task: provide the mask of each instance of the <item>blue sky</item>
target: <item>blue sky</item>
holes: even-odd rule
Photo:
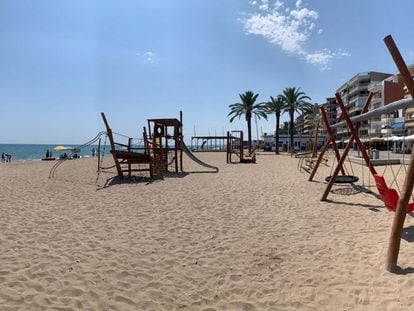
[[[266,101],[291,86],[299,87],[316,102],[320,103],[332,95],[339,86],[358,72],[369,71],[396,72],[395,67],[382,41],[386,35],[392,34],[407,63],[414,63],[414,42],[412,38],[414,2],[409,0],[384,1],[336,0],[283,1],[219,0],[147,0],[45,1],[1,0],[0,5],[0,143],[83,143],[104,128],[98,112],[105,111],[114,130],[134,137],[140,136],[147,118],[164,117],[178,117],[180,109],[184,115],[184,133],[188,141],[195,129],[197,135],[205,134],[218,135],[229,129],[246,129],[244,118],[230,123],[226,117],[229,105],[239,101],[238,94],[250,90],[260,94],[259,101]],[[259,132],[274,129],[274,117],[269,115],[269,121],[258,121]]]

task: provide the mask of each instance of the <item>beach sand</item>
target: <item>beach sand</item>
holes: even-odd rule
[[[410,216],[405,222],[406,233],[401,245],[399,264],[403,269],[401,274],[392,274],[385,271],[385,260],[393,214],[385,209],[381,201],[371,194],[356,191],[348,186],[335,186],[329,202],[319,202],[325,186],[324,179],[332,168],[323,166],[313,182],[307,182],[308,174],[296,170],[297,160],[287,155],[262,154],[257,156],[257,164],[225,164],[225,153],[198,153],[197,156],[209,163],[220,167],[220,173],[199,173],[205,169],[184,157],[185,174],[172,175],[160,181],[149,182],[145,180],[118,182],[113,171],[100,174],[96,185],[96,159],[83,159],[65,162],[57,171],[55,179],[49,180],[48,173],[53,163],[34,162],[0,165],[0,310],[343,310],[413,310],[414,304],[414,222]],[[355,173],[362,178],[361,167],[354,164]],[[112,159],[107,157],[103,165],[111,165]],[[364,182],[368,182],[366,168]]]

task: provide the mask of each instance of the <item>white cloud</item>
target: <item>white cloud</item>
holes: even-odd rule
[[[322,70],[330,69],[330,65],[334,60],[351,55],[343,51],[334,52],[326,49],[310,52],[304,47],[313,33],[322,34],[323,30],[321,29],[316,30],[316,22],[319,18],[319,13],[315,11],[302,6],[302,0],[296,0],[294,8],[286,7],[284,3],[278,0],[271,5],[268,0],[249,1],[254,5],[258,4],[258,7],[261,12],[257,12],[249,15],[247,19],[243,20],[244,26],[247,34],[252,34],[261,36],[271,43],[280,46],[282,50],[291,55],[297,56],[309,63],[317,66]]]
[[[344,57],[350,56],[350,53],[340,50],[337,52],[333,52],[330,50],[325,48],[321,51],[316,51],[312,53],[308,53],[304,55],[306,61],[311,64],[319,66],[321,70],[325,70],[330,69],[329,65],[334,59],[338,59]]]
[[[159,59],[157,55],[152,51],[147,51],[145,52],[137,52],[136,55],[137,56],[141,59],[140,60],[146,63],[149,63],[154,64],[158,63]]]
[[[268,0],[262,0],[260,6],[259,4],[259,9],[266,11],[269,9],[269,5]]]

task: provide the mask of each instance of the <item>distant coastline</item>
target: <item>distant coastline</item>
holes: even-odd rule
[[[49,150],[55,158],[59,158],[59,156],[65,152],[61,151],[55,151],[54,148],[59,144],[0,144],[0,154],[4,152],[4,153],[12,155],[12,162],[16,162],[37,161],[42,159],[46,155],[46,151]],[[92,155],[92,148],[98,149],[98,145],[92,145],[81,149],[80,156],[83,157]],[[105,154],[109,154],[109,146],[105,146]],[[72,147],[76,147],[80,145],[70,144],[63,146]]]

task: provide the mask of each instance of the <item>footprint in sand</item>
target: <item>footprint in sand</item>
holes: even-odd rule
[[[231,280],[235,282],[237,282],[241,280],[242,276],[240,275],[232,275],[230,276],[230,280]]]

